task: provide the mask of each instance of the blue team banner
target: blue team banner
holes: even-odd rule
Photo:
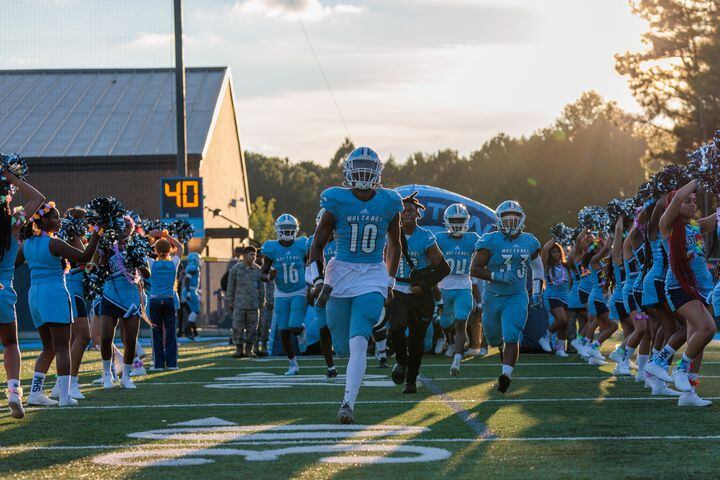
[[[417,198],[427,209],[419,223],[422,226],[429,228],[433,231],[444,230],[443,219],[443,213],[448,206],[455,203],[461,203],[467,208],[471,217],[469,229],[481,235],[495,228],[495,221],[494,210],[479,202],[464,196],[441,188],[425,185],[412,184],[395,188],[404,197],[418,191]]]

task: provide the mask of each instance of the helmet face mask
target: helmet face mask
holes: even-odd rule
[[[470,216],[465,206],[458,203],[449,206],[445,211],[443,215],[443,222],[445,227],[450,234],[455,237],[460,237],[469,230],[469,226]]]
[[[516,201],[505,201],[499,205],[495,212],[496,214],[497,229],[504,234],[510,236],[518,235],[524,228],[524,223],[526,216],[521,206]]]
[[[284,214],[279,216],[275,223],[275,230],[277,239],[281,241],[293,241],[297,236],[299,228],[299,223],[295,217],[289,214]]]
[[[345,180],[344,184],[358,189],[366,190],[381,187],[381,182],[382,162],[376,152],[367,147],[360,147],[352,151],[346,159],[343,167]]]

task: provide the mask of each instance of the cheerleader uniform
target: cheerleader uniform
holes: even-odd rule
[[[74,318],[87,317],[87,304],[84,291],[84,285],[83,281],[84,275],[84,268],[80,266],[76,266],[69,271],[66,275],[66,285],[71,297],[71,304]]]
[[[11,324],[16,322],[16,309],[17,295],[13,284],[15,268],[15,261],[17,256],[18,246],[18,240],[13,236],[11,236],[9,246],[0,260],[0,282],[4,287],[0,292],[0,324]]]
[[[642,307],[655,307],[665,302],[664,279],[666,274],[665,257],[663,249],[662,241],[659,236],[657,240],[650,240],[650,244],[653,264],[644,279],[642,287]]]
[[[550,308],[551,309],[559,307],[568,308],[570,294],[569,291],[569,281],[568,270],[564,265],[558,264],[548,270],[548,284],[544,292],[545,298]]]
[[[572,285],[569,292],[568,303],[568,310],[573,311],[582,311],[584,307],[581,302],[579,296],[579,286],[580,276],[577,270],[571,270],[570,273],[572,280]]]
[[[639,248],[634,251],[632,256],[630,259],[624,260],[625,272],[625,283],[624,281],[622,292],[624,308],[628,313],[638,310],[638,306],[633,295],[633,288],[636,281],[640,274],[640,263],[637,254],[640,250]]]
[[[593,288],[592,288],[588,304],[588,312],[592,315],[599,316],[604,314],[609,311],[603,289],[604,285],[604,279],[602,273],[605,267],[605,262],[600,262],[599,268],[595,268],[590,265],[590,269],[592,278],[592,282]],[[590,307],[591,303],[593,312],[590,312]]]
[[[128,318],[134,316],[139,316],[141,312],[141,301],[140,290],[138,286],[140,279],[138,272],[134,272],[126,277],[124,270],[124,259],[121,253],[116,253],[108,260],[108,264],[111,274],[106,280],[103,287],[103,293],[100,305],[100,311],[101,315],[113,318]]]
[[[28,295],[28,300],[31,316],[35,327],[39,328],[47,323],[64,324],[69,324],[73,322],[73,315],[70,294],[66,286],[64,269],[62,259],[52,254],[49,248],[51,237],[46,235],[42,235],[27,239],[23,245],[23,253],[30,270],[31,278],[31,284]]]
[[[673,271],[671,267],[667,269],[665,291],[668,303],[673,311],[677,311],[681,307],[693,300],[698,299],[705,303],[713,290],[713,280],[712,275],[707,267],[703,237],[698,226],[686,225],[686,252],[690,268],[695,277],[697,288],[696,292],[689,292],[683,289]]]
[[[613,270],[615,281],[615,287],[609,302],[610,315],[609,316],[610,319],[618,322],[623,319],[629,317],[623,301],[623,295],[622,293],[625,280],[625,271],[623,266],[613,263]]]
[[[576,262],[576,267],[580,277],[578,285],[578,294],[581,305],[588,310],[590,314],[591,305],[589,303],[590,294],[593,287],[593,279],[590,271],[579,262]]]

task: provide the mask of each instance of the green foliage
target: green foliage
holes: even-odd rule
[[[616,56],[616,71],[628,77],[631,90],[645,112],[646,133],[652,140],[649,144],[649,159],[662,162],[685,162],[685,153],[708,139],[720,124],[720,2],[716,0],[629,0],[633,12],[647,21],[649,25],[649,32],[643,35],[644,48],[636,52],[628,52]]]
[[[596,92],[587,92],[572,104],[567,106],[554,124],[528,137],[516,138],[503,134],[496,135],[467,157],[449,149],[431,153],[415,153],[403,164],[391,158],[384,163],[383,184],[389,188],[410,184],[425,184],[440,187],[468,196],[493,208],[506,199],[517,199],[528,212],[528,230],[544,237],[552,225],[560,221],[576,225],[576,212],[587,204],[604,204],[613,197],[633,194],[644,179],[644,171],[639,161],[648,146],[644,139],[637,135],[632,119],[612,102],[606,102]],[[273,158],[251,153],[246,154],[251,194],[276,199],[276,214],[287,212],[299,217],[303,232],[312,233],[321,190],[341,183],[341,160],[354,147],[347,138],[327,168],[311,162],[292,164],[286,159]]]
[[[273,213],[275,202],[273,198],[266,202],[263,196],[258,196],[252,203],[249,224],[254,233],[254,239],[259,242],[262,243],[269,239],[274,238],[274,222],[275,218]]]

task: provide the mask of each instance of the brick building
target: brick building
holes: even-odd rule
[[[114,195],[127,207],[148,218],[158,218],[160,214],[160,178],[174,176],[176,160],[175,89],[173,69],[133,69],[95,70],[20,70],[0,71],[0,152],[19,152],[28,159],[30,174],[29,181],[62,209],[84,203],[99,195]],[[230,70],[226,67],[186,69],[186,81],[188,174],[203,177],[205,201],[205,228],[228,228],[231,222],[212,214],[209,210],[221,209],[224,216],[244,227],[248,227],[250,209],[246,170],[241,146]],[[237,239],[206,238],[191,241],[190,249],[213,257],[228,258]]]

